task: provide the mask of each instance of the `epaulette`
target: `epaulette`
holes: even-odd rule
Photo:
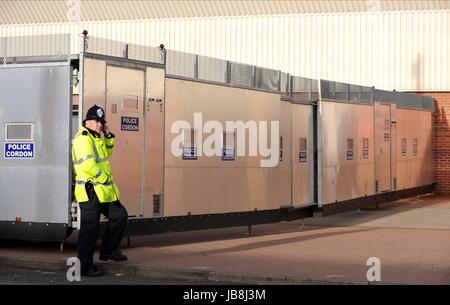
[[[85,129],[83,132],[82,130],[82,135],[87,136],[88,134],[88,133]]]

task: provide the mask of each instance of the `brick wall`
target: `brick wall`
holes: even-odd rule
[[[450,92],[429,92],[425,93],[419,93],[422,94],[434,97],[436,101],[436,110],[434,116],[434,160],[435,180],[437,183],[436,191],[442,193],[450,193]]]

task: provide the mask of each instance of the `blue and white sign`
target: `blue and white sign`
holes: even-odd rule
[[[4,158],[9,159],[34,159],[35,153],[34,143],[5,143],[4,146]]]
[[[299,154],[299,162],[302,163],[308,162],[307,161],[307,152],[305,151],[300,151]]]
[[[121,130],[126,131],[139,131],[139,118],[133,117],[121,117]]]
[[[221,160],[226,161],[234,161],[235,159],[235,149],[233,148],[224,148],[223,147],[222,152]]]
[[[353,150],[348,150],[347,153],[347,160],[353,160]]]
[[[197,148],[193,146],[184,146],[183,149],[183,160],[197,160]]]

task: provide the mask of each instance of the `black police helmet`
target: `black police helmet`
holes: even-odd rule
[[[90,120],[95,120],[99,121],[104,124],[105,123],[106,123],[105,117],[105,113],[103,109],[99,106],[97,105],[92,106],[87,112],[86,116],[85,121]]]

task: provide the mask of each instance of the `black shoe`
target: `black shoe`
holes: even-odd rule
[[[100,260],[105,261],[111,260],[114,261],[125,261],[127,260],[127,256],[122,254],[121,251],[117,250],[116,250],[112,252],[112,254],[107,255],[101,254],[99,257]]]
[[[81,273],[82,276],[93,277],[99,277],[103,275],[103,273],[99,270],[98,270],[96,266],[92,265],[85,271]]]

